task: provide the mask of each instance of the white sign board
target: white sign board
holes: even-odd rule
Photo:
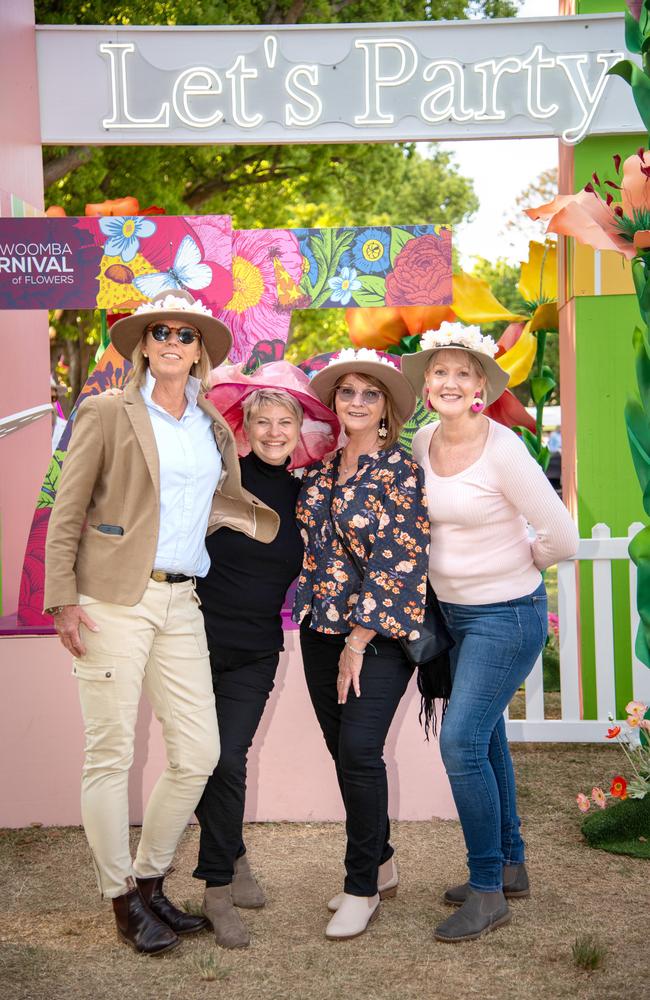
[[[361,25],[261,27],[126,27],[38,26],[37,40],[42,139],[43,144],[179,144],[395,141],[509,137],[557,137],[574,144],[587,134],[640,131],[639,119],[628,87],[620,79],[607,76],[607,70],[624,55],[624,23],[622,14],[575,17]]]

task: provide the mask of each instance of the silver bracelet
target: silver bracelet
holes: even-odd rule
[[[358,655],[365,655],[365,651],[366,647],[359,649],[352,645],[352,644],[349,640],[349,636],[346,636],[344,640],[345,645],[349,647],[352,652]]]

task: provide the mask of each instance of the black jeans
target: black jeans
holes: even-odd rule
[[[274,683],[280,651],[261,653],[216,649],[210,644],[210,654],[221,747],[220,759],[206,786],[195,812],[201,827],[198,863],[193,876],[218,885],[230,884],[233,878],[235,860],[246,852],[243,840],[243,821],[245,800],[247,755]]]
[[[387,780],[383,752],[386,736],[400,700],[406,689],[413,670],[397,641],[376,637],[372,641],[376,654],[369,649],[364,658],[361,676],[361,695],[358,699],[351,688],[345,705],[338,705],[336,684],[339,657],[344,644],[344,636],[323,634],[309,628],[309,619],[305,619],[300,630],[301,648],[309,694],[329,751],[334,761],[346,813],[347,846],[345,859],[346,875],[344,890],[351,895],[372,896],[377,892],[377,868],[392,856],[393,850],[389,842],[388,797]]]

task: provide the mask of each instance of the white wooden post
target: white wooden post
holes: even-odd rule
[[[604,546],[599,546],[593,558],[593,592],[597,711],[599,719],[606,720],[609,715],[616,716],[614,645],[611,557]],[[592,538],[599,540],[610,540],[611,532],[606,524],[596,524],[592,530]]]
[[[558,606],[560,661],[561,708],[563,720],[577,720],[581,718],[579,665],[580,663],[578,641],[578,616],[576,582],[576,576],[578,565],[577,561],[566,561],[558,564]]]

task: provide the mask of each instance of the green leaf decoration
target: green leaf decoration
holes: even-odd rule
[[[633,344],[636,356],[636,373],[642,405],[650,421],[650,344],[648,340],[648,333],[646,328],[645,334],[638,326],[633,333]]]
[[[637,604],[640,617],[640,623],[635,644],[635,652],[637,656],[646,666],[650,667],[650,526],[647,526],[633,538],[628,549],[630,556],[637,567]]]
[[[548,468],[550,462],[551,454],[549,450],[546,446],[542,446],[538,454],[537,459],[539,464],[542,468],[545,473]]]
[[[646,492],[650,483],[650,425],[642,406],[637,400],[629,400],[625,407],[625,420],[633,461],[639,482],[644,495],[644,507],[650,516],[650,510],[646,503]]]
[[[625,43],[626,47],[630,52],[638,54],[642,51],[643,37],[639,23],[631,14],[628,9],[625,13]]]
[[[522,426],[517,428],[516,428],[521,434],[523,440],[533,458],[537,461],[539,460],[539,456],[537,438],[529,429]]]
[[[352,296],[355,302],[360,306],[369,307],[385,305],[386,284],[384,278],[374,275],[358,275],[358,279],[361,284],[361,288],[356,289],[352,292]]]
[[[410,233],[402,229],[396,227],[391,229],[390,250],[390,257],[391,267],[394,266],[396,258],[402,249],[406,242],[413,238],[414,233]]]
[[[531,377],[530,382],[531,392],[534,403],[537,405],[541,404],[550,394],[556,385],[555,378],[547,376]]]
[[[399,442],[410,455],[412,454],[412,443],[414,435],[421,427],[431,423],[436,419],[431,411],[425,407],[422,401],[418,399],[415,410],[413,415],[403,427],[399,437]]]
[[[65,456],[65,452],[58,450],[53,454],[39,493],[36,505],[36,509],[44,509],[53,507],[60,478],[62,462]]]
[[[621,60],[608,70],[608,75],[617,75],[624,79],[631,87],[636,105],[646,130],[650,133],[650,80],[643,70],[628,60]]]

